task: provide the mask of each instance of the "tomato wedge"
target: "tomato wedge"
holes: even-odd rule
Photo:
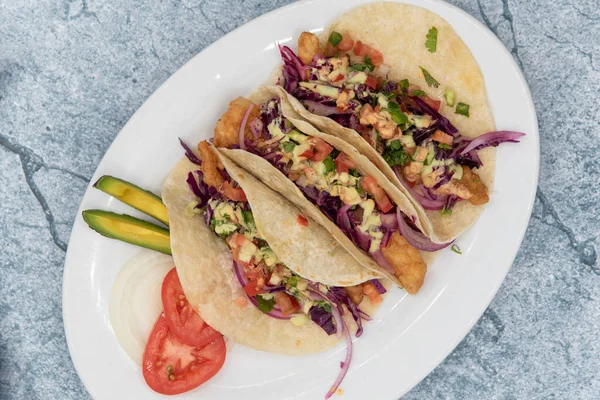
[[[392,204],[382,188],[381,188],[373,176],[367,176],[361,179],[361,185],[365,191],[372,195],[375,199],[378,209],[385,213],[389,211],[393,208],[393,204]]]
[[[275,295],[275,300],[276,304],[281,310],[284,315],[288,315],[293,313],[299,310],[299,305],[296,299],[283,292],[277,292]]]
[[[338,173],[349,172],[349,169],[355,169],[356,167],[356,163],[352,160],[344,153],[342,152],[336,157],[335,162],[336,166],[336,170]]]
[[[375,67],[380,66],[384,62],[383,54],[374,48],[361,42],[359,39],[354,46],[354,54],[360,57],[363,57],[367,55],[370,57],[371,61]]]
[[[226,356],[226,346],[222,335],[202,346],[189,346],[183,343],[171,332],[165,315],[161,314],[157,320],[148,340],[142,361],[143,375],[146,382],[151,389],[161,394],[172,395],[183,393],[196,388],[214,376],[223,366]]]
[[[229,181],[225,181],[223,187],[223,192],[224,196],[233,201],[240,201],[244,202],[247,201],[246,195],[242,189],[238,187],[234,187]]]
[[[174,268],[164,277],[161,294],[164,312],[170,331],[183,343],[189,346],[203,346],[218,338],[221,334],[206,324],[202,318],[194,311],[187,299],[183,290],[175,268]]]

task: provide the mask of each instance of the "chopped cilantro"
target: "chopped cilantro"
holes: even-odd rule
[[[357,191],[360,196],[362,197],[366,195],[366,193],[362,187],[358,185],[357,184],[356,189]]]
[[[360,176],[360,174],[358,170],[354,169],[349,169],[349,175],[351,175],[351,176],[359,178]]]
[[[401,140],[393,140],[388,143],[388,146],[393,150],[395,150],[402,149],[402,145],[400,141]]]
[[[362,72],[363,71],[367,68],[365,64],[357,63],[356,64],[352,64],[350,67],[351,70],[358,71]]]
[[[444,205],[442,210],[441,211],[441,216],[450,216],[452,214],[452,210],[450,209],[446,209],[445,205]]]
[[[353,64],[350,67],[351,70],[357,71],[361,71],[361,72],[366,70],[373,71],[375,68],[374,64],[373,64],[371,59],[370,56],[366,55],[363,60],[363,63],[359,63]]]
[[[446,150],[452,149],[452,146],[444,143],[439,143],[438,146],[440,148]]]
[[[426,36],[426,41],[425,46],[429,52],[434,53],[436,52],[437,46],[437,37],[438,31],[436,27],[434,25],[428,32]]]
[[[460,102],[458,102],[456,106],[455,113],[455,114],[459,114],[464,116],[469,117],[469,110],[470,106],[467,104]]]
[[[389,102],[388,105],[388,111],[392,117],[392,118],[396,124],[401,125],[405,124],[409,122],[407,115],[402,112],[399,105],[398,104],[393,102]]]
[[[274,307],[275,303],[275,299],[274,298],[268,299],[268,300],[259,295],[258,294],[255,298],[257,302],[259,310],[266,314],[267,313],[271,311]]]
[[[408,79],[402,79],[398,84],[400,90],[405,91],[407,90],[409,86],[409,82]]]
[[[220,222],[218,221],[214,218],[212,218],[210,222],[211,230],[212,228],[213,232],[216,227]]]
[[[428,86],[431,87],[438,88],[440,84],[439,83],[435,78],[433,78],[431,74],[426,70],[422,67],[419,67],[421,70],[424,76],[424,78]]]
[[[319,300],[314,302],[314,305],[322,308],[326,311],[330,313],[331,313],[331,305],[329,302],[321,300]]]
[[[398,165],[403,166],[407,164],[410,160],[408,156],[405,152],[400,141],[401,140],[394,140],[389,142],[384,151],[382,156],[387,163],[391,166],[396,166]]]
[[[343,36],[339,33],[333,30],[329,38],[329,42],[331,43],[333,47],[337,47],[338,45],[342,40]]]
[[[327,174],[331,172],[335,171],[336,167],[335,163],[330,153],[324,161],[323,159],[323,163],[325,166],[325,173]]]
[[[425,97],[426,97],[426,93],[424,91],[420,90],[413,90],[411,93],[412,96]]]
[[[366,67],[371,71],[373,71],[375,68],[374,64],[373,64],[371,59],[369,55],[365,55],[364,59],[363,60]]]
[[[462,254],[462,252],[459,247],[455,244],[453,244],[451,248],[452,251],[458,254]]]
[[[291,141],[287,141],[282,144],[283,150],[287,153],[291,153],[296,146],[296,144],[295,143]]]

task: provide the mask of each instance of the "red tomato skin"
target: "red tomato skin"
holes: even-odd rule
[[[382,53],[370,46],[365,44],[359,40],[355,42],[354,51],[355,55],[362,57],[369,55],[374,66],[377,67],[383,64],[384,59]]]
[[[303,227],[307,227],[308,225],[309,224],[307,219],[303,216],[299,214],[298,216],[297,214],[297,221],[299,225]]]
[[[292,314],[298,310],[299,310],[299,305],[296,299],[283,292],[277,292],[275,295],[275,301],[277,305],[281,310],[284,315],[288,315]]]
[[[424,102],[437,111],[439,111],[439,109],[441,105],[441,101],[439,100],[434,100],[428,97],[425,97],[423,100]]]
[[[367,176],[362,179],[361,184],[364,190],[371,194],[374,198],[379,210],[386,213],[392,209],[393,205],[384,191],[379,185],[375,179],[371,176]]]
[[[367,79],[365,82],[366,85],[372,89],[375,89],[377,85],[377,80],[374,76],[370,75],[368,75]]]
[[[246,196],[244,192],[241,188],[237,187],[238,188],[234,187],[233,186],[230,182],[226,181],[225,180],[223,187],[223,194],[228,198],[233,201],[246,202],[247,200]]]
[[[170,331],[165,317],[162,313],[157,320],[148,340],[143,356],[142,367],[144,379],[150,388],[158,393],[168,395],[181,394],[196,388],[217,374],[225,362],[226,354],[226,346],[222,336],[204,346],[191,347],[180,342]],[[182,369],[174,359],[168,364],[170,355],[161,353],[167,340],[171,343],[170,349],[176,347],[180,351],[187,351],[198,356],[202,361],[192,370],[189,365]],[[170,381],[168,368],[170,365],[173,369],[175,379]],[[160,360],[163,360],[160,365],[157,365]]]
[[[351,37],[348,33],[344,33],[342,36],[342,40],[338,44],[336,48],[337,49],[343,52],[351,51],[354,46],[354,42]]]
[[[336,170],[338,173],[349,172],[349,169],[353,169],[357,167],[356,166],[355,162],[348,157],[345,153],[341,153],[336,157],[335,162],[336,166]]]
[[[221,334],[205,323],[203,319],[194,311],[187,299],[183,290],[175,268],[174,268],[164,277],[161,293],[162,302],[166,321],[172,334],[181,342],[189,346],[203,346],[218,338]]]

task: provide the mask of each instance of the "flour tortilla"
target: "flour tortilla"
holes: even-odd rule
[[[172,170],[166,180],[162,190],[162,198],[169,212],[171,245],[174,260],[182,286],[189,302],[208,324],[236,342],[254,349],[290,355],[299,355],[320,352],[335,345],[339,342],[335,335],[328,335],[317,325],[311,321],[299,327],[295,326],[288,320],[279,320],[266,315],[249,303],[244,307],[240,307],[234,302],[240,298],[247,298],[235,275],[231,255],[226,244],[206,226],[201,214],[190,215],[185,211],[188,204],[198,200],[186,184],[188,173],[199,168],[183,157]],[[270,195],[267,201],[275,208],[293,210],[294,218],[299,211],[286,202],[272,200],[280,197],[261,184],[254,190],[253,185],[259,183],[247,174],[239,173],[239,169],[234,166],[227,170],[232,177],[237,176],[243,183],[243,187],[249,199],[261,199],[263,190]],[[354,266],[360,272],[367,274],[339,245],[328,248],[332,253],[331,259],[341,266]],[[310,220],[307,229],[311,231],[327,245],[331,238],[319,225]],[[259,203],[252,206],[258,230],[262,224]],[[356,325],[348,313],[344,318],[351,332],[355,332]],[[281,259],[290,257],[285,254],[276,252]],[[224,164],[231,166],[231,162],[223,157]],[[366,299],[365,308],[373,309]],[[279,231],[279,236],[286,236],[287,232]],[[302,237],[309,244],[311,238]],[[310,259],[310,254],[299,252],[303,254]],[[331,261],[328,266],[337,264]],[[275,252],[273,243],[269,242]]]
[[[320,224],[361,264],[368,269],[378,274],[385,276],[401,287],[401,284],[397,277],[381,268],[371,256],[353,244],[349,238],[311,202],[303,194],[294,183],[267,161],[260,157],[244,150],[219,148],[218,151],[226,156],[297,206],[309,217]],[[262,104],[274,97],[280,97],[283,116],[299,130],[305,134],[323,139],[335,148],[347,154],[356,164],[359,171],[364,175],[371,175],[377,180],[392,200],[407,216],[416,218],[416,225],[421,228],[419,217],[413,205],[405,195],[389,182],[377,167],[353,147],[340,138],[320,132],[300,117],[292,108],[286,100],[287,95],[284,89],[278,86],[263,86],[252,93],[248,98],[256,104]],[[423,259],[428,265],[435,259],[435,254],[422,252]]]
[[[358,7],[343,15],[323,36],[322,40],[324,44],[332,31],[343,33],[348,32],[354,40],[360,40],[382,52],[385,64],[391,67],[388,78],[397,81],[408,78],[411,83],[418,84],[431,98],[442,100],[440,111],[464,136],[475,137],[495,130],[495,124],[488,102],[483,77],[478,65],[469,49],[449,24],[438,15],[420,7],[397,3],[381,2]],[[356,131],[343,127],[330,119],[310,113],[294,98],[289,94],[290,103],[298,114],[322,131],[342,139],[353,146],[377,166],[394,186],[410,199],[420,218],[423,232],[436,243],[446,243],[456,238],[472,224],[483,210],[485,206],[475,206],[466,201],[459,202],[453,209],[451,216],[442,217],[439,211],[425,211],[403,186],[387,163]],[[477,153],[484,165],[476,171],[491,192],[495,167],[495,148],[487,148]],[[470,105],[470,118],[453,113],[454,109],[446,105],[443,94],[446,87],[455,91],[456,100]],[[430,53],[425,47],[425,37],[432,26],[438,29],[436,53]],[[440,84],[439,88],[428,88],[419,65],[427,70]]]

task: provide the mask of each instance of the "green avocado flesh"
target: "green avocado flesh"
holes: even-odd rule
[[[153,217],[168,226],[168,215],[167,210],[162,202],[161,198],[152,193],[132,184],[128,182],[111,176],[105,175],[100,178],[94,185],[94,187],[116,198],[126,204],[144,213]]]
[[[101,210],[87,210],[82,213],[84,220],[88,225],[92,229],[104,236],[126,242],[135,245],[157,251],[166,254],[171,255],[170,240],[169,230],[128,215],[118,214]]]

